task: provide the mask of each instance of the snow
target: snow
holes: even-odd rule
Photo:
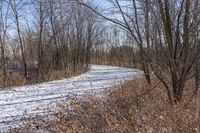
[[[134,69],[128,68],[117,67],[101,65],[91,65],[89,71],[81,75],[74,77],[68,78],[61,80],[47,82],[38,84],[22,86],[20,87],[15,87],[8,89],[0,91],[0,130],[6,129],[8,125],[5,123],[18,123],[23,116],[25,114],[33,116],[44,115],[44,108],[55,106],[57,102],[67,99],[71,94],[75,94],[79,96],[82,96],[93,93],[95,95],[102,92],[102,89],[112,87],[118,85],[127,80],[133,79],[136,76],[142,72]]]

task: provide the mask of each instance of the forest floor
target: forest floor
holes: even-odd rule
[[[56,108],[59,102],[66,101],[66,99],[70,99],[73,97],[80,99],[90,96],[101,97],[106,95],[105,88],[109,88],[123,83],[128,80],[130,80],[137,76],[143,72],[134,69],[109,66],[99,65],[91,65],[90,70],[84,74],[74,77],[61,80],[53,81],[37,84],[18,87],[13,87],[9,89],[3,90],[0,91],[0,130],[5,131],[22,123],[22,119],[26,118],[28,119],[31,117],[36,118],[43,118],[52,114],[54,114],[59,111]]]
[[[199,93],[197,97],[198,98],[190,99],[191,97],[185,96],[183,101],[176,105],[170,105],[164,88],[160,81],[155,78],[152,79],[152,85],[148,85],[145,79],[141,76],[140,78],[136,78],[123,84],[116,86],[111,89],[106,90],[106,96],[102,98],[103,97],[95,97],[90,95],[86,95],[83,100],[77,100],[76,97],[72,97],[65,101],[59,103],[55,109],[57,109],[57,113],[44,118],[39,117],[35,118],[23,119],[23,124],[20,128],[12,129],[12,132],[27,133],[39,132],[43,133],[200,133],[200,98]],[[188,84],[187,89],[191,88],[192,82]]]

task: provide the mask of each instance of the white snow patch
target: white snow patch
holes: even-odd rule
[[[9,89],[0,91],[0,132],[9,127],[6,123],[13,123],[17,124],[20,120],[21,116],[25,114],[33,116],[44,115],[44,108],[50,107],[55,105],[59,101],[67,99],[67,98],[71,93],[82,96],[87,95],[88,92],[96,94],[101,93],[103,88],[106,88],[118,85],[127,80],[133,79],[137,75],[141,74],[141,71],[129,68],[115,67],[111,66],[99,65],[91,65],[90,70],[84,74],[74,77],[61,80],[54,81],[37,84],[33,85],[29,85],[18,87],[13,87]]]

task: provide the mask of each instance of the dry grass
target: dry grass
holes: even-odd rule
[[[156,133],[182,133],[186,132],[187,133],[192,132],[190,133],[200,132],[200,118],[199,113],[200,99],[195,99],[189,103],[188,100],[186,100],[179,104],[175,106],[170,106],[169,104],[162,85],[155,80],[152,86],[156,85],[156,87],[149,87],[143,79],[139,79],[137,80],[131,81],[124,85],[118,88],[111,91],[107,98],[101,99],[99,98],[89,97],[84,100],[69,99],[67,103],[59,104],[59,112],[52,116],[46,119],[39,118],[26,121],[24,125],[19,129],[17,129],[13,132],[36,132],[36,131],[58,133],[77,133],[110,132],[127,133],[127,132],[134,133],[132,132],[145,133],[149,132]]]
[[[3,72],[0,71],[0,90],[2,87],[2,89],[7,87],[18,86],[28,84],[38,83],[43,82],[49,81],[58,80],[65,78],[67,78],[73,76],[80,75],[80,74],[85,72],[88,70],[84,68],[85,69],[81,69],[74,72],[71,70],[60,69],[58,70],[49,70],[47,73],[43,74],[45,76],[39,76],[41,77],[37,80],[36,74],[34,77],[29,77],[31,78],[26,79],[22,74],[18,73],[11,76],[7,77],[5,84],[4,83],[4,79]]]
[[[14,75],[10,77],[7,77],[5,84],[4,81],[4,77],[2,72],[0,72],[0,88],[9,87],[13,86],[22,85],[26,84],[27,80],[26,82],[26,78],[23,78],[25,77],[19,74],[15,75]]]
[[[61,70],[49,70],[45,76],[43,77],[43,81],[48,81],[57,80],[70,77],[73,76],[79,75],[84,72],[86,71],[86,69],[78,70],[74,72],[71,70],[59,69]]]

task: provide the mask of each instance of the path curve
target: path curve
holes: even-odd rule
[[[74,77],[61,80],[53,81],[32,85],[28,85],[20,87],[15,87],[5,90],[0,91],[0,129],[3,129],[8,122],[16,121],[20,121],[20,117],[26,113],[26,114],[34,116],[43,113],[44,107],[48,107],[52,106],[57,102],[66,99],[69,94],[73,93],[79,95],[83,95],[89,93],[87,92],[98,93],[103,88],[111,87],[115,85],[119,85],[122,82],[131,79],[142,72],[134,69],[118,67],[109,66],[101,65],[91,65],[89,71],[81,75]]]

